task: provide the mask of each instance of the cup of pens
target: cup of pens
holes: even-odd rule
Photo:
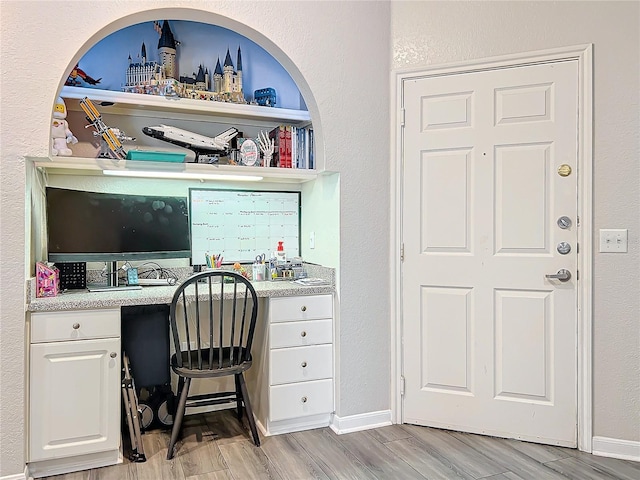
[[[252,266],[252,279],[255,283],[255,281],[266,281],[266,271],[267,264],[266,266],[265,260],[266,254],[262,254],[256,256],[255,260]]]
[[[252,266],[252,277],[253,281],[263,281],[266,279],[265,272],[265,264],[259,263],[254,263]]]
[[[222,254],[215,255],[211,255],[207,253],[205,253],[205,255],[206,265],[208,269],[221,268],[223,258]]]

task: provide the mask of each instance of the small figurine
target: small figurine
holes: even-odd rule
[[[270,166],[271,161],[274,150],[274,139],[270,139],[267,132],[260,131],[259,136],[259,144],[260,150],[263,155],[263,166]]]
[[[276,104],[276,92],[274,88],[269,87],[261,89],[254,91],[254,97],[255,101],[258,105],[265,106],[274,107]]]
[[[79,65],[77,63],[72,70],[65,84],[71,86],[76,86],[82,84],[78,78],[82,79],[85,82],[90,85],[95,85],[100,83],[101,79],[94,79],[77,66]]]
[[[69,128],[68,123],[66,120],[67,114],[66,106],[62,97],[58,97],[54,107],[51,127],[52,145],[52,155],[71,156],[73,151],[66,146],[70,143],[75,145],[78,141]]]

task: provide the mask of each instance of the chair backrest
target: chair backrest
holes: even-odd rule
[[[194,274],[182,283],[175,291],[170,308],[170,320],[177,366],[194,370],[218,370],[239,365],[251,359],[251,349],[257,316],[258,306],[257,295],[251,282],[237,272],[215,270]]]

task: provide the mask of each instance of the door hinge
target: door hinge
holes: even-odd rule
[[[405,394],[405,378],[406,377],[402,376],[400,378],[400,392],[401,396],[404,396]]]
[[[576,245],[576,254],[579,254],[580,250],[580,246],[578,242]]]
[[[576,270],[576,280],[577,282],[580,278],[580,274],[579,270]]]
[[[399,114],[400,120],[400,126],[404,126],[405,124],[405,110],[403,107],[400,111],[400,116]]]
[[[404,260],[404,244],[402,244],[401,246],[400,259],[402,263]]]

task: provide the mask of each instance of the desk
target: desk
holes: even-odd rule
[[[83,291],[62,294],[53,298],[31,298],[27,305],[29,357],[29,394],[28,461],[30,474],[39,477],[115,464],[121,461],[120,443],[121,409],[121,320],[120,307],[125,306],[170,304],[175,286],[153,286],[138,290],[88,293]],[[302,286],[289,282],[254,282],[257,295],[263,299],[253,347],[254,365],[247,372],[247,380],[257,422],[264,435],[328,426],[333,408],[333,285]],[[297,368],[303,362],[305,369]]]

